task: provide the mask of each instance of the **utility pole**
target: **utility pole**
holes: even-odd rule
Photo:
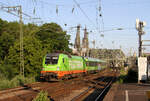
[[[139,36],[139,46],[138,50],[139,50],[138,56],[141,57],[142,47],[142,43],[141,38],[142,34],[139,30],[138,34]]]
[[[138,55],[140,58],[142,55],[142,35],[146,34],[145,33],[143,30],[143,29],[146,24],[146,22],[142,21],[144,22],[140,21],[138,20],[140,19],[136,19],[136,28],[138,32],[139,38],[139,42]]]
[[[23,21],[22,20],[22,13],[23,15],[22,11],[22,7],[20,5],[18,6],[13,6],[1,7],[2,10],[6,12],[16,16],[19,17],[20,29],[20,75],[23,75],[24,77],[24,55],[23,52],[24,54],[23,49],[24,51],[23,44],[23,30],[22,25]],[[29,17],[31,17],[26,14],[25,15]]]
[[[138,57],[141,57],[142,56],[142,36],[145,32],[143,31],[143,29],[146,24],[146,22],[143,21],[139,21],[139,19],[136,19],[136,28],[138,32],[138,35],[139,35],[139,48],[138,48]],[[140,59],[140,58],[138,58],[138,62],[139,64],[138,64],[138,84],[140,84],[140,80],[143,80],[141,78],[142,75],[141,74],[142,73],[141,70],[144,70],[145,68],[148,68],[146,66],[140,66],[141,64],[140,62],[144,62],[145,63],[148,60],[144,58],[144,59]],[[145,62],[144,61],[145,61]]]
[[[22,22],[23,24],[22,19],[22,8],[23,7],[19,6],[18,5],[19,9],[20,23],[20,72],[22,67],[22,74],[24,77],[24,52],[23,49],[24,51],[23,42],[23,35]]]
[[[24,77],[24,53],[23,49],[24,51],[23,42],[23,26],[22,28],[23,23],[23,19],[27,19],[26,18],[22,16],[25,16],[29,18],[28,20],[33,20],[31,19],[36,20],[41,18],[33,18],[29,15],[23,12],[22,11],[22,6],[21,5],[15,6],[9,6],[2,4],[0,6],[0,10],[4,10],[3,11],[13,15],[19,17],[20,29],[20,75],[23,75]]]
[[[115,66],[116,60],[115,62],[116,58],[115,60],[116,57],[114,56],[115,54],[115,50],[114,45],[115,41],[112,41],[113,48],[112,51],[112,59],[113,63],[112,61],[113,65],[113,69]]]

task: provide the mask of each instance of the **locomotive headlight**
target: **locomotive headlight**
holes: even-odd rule
[[[58,65],[57,70],[59,70],[59,66]]]

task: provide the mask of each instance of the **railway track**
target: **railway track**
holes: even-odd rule
[[[59,82],[39,82],[31,84],[29,84],[23,87],[19,87],[14,89],[10,89],[2,91],[0,91],[0,101],[29,101],[33,100],[34,97],[42,90],[46,91],[48,92],[48,96],[51,100],[58,101],[67,101],[72,100],[76,96],[80,94],[78,93],[85,92],[86,89],[89,92],[91,91],[91,93],[88,93],[87,94],[88,95],[95,91],[95,89],[99,88],[103,88],[107,80],[105,77],[110,74],[112,74],[113,73],[107,70],[104,70],[99,73],[90,75],[83,77],[75,78],[70,80]],[[73,93],[74,95],[71,97],[70,97]],[[82,94],[85,96],[86,94]],[[103,77],[103,81],[102,79]]]
[[[71,101],[101,101],[104,97],[104,96],[110,87],[113,82],[115,78],[115,76],[107,77],[108,76],[100,78],[98,80],[94,82],[93,81],[89,81],[87,82],[92,82],[93,85],[88,87],[87,89],[80,93],[76,96],[71,99]]]
[[[105,72],[98,76],[94,76],[96,77],[92,76],[91,78],[86,78],[82,79],[82,83],[74,86],[69,89],[73,92],[71,92],[67,93],[67,97],[65,96],[61,96],[59,99],[59,96],[55,97],[54,98],[53,96],[54,100],[59,101],[81,101],[85,100],[85,97],[87,101],[93,101],[93,96],[95,96],[95,94],[100,94],[100,92],[108,83],[108,82],[115,76],[111,74],[114,72],[107,72],[107,73]],[[61,95],[64,95],[64,92],[62,92],[62,94],[60,90]],[[95,97],[94,99],[96,99]]]

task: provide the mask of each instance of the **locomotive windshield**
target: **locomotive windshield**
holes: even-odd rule
[[[45,62],[45,64],[57,64],[58,60],[58,55],[57,54],[53,54],[49,55],[49,53],[46,57]]]

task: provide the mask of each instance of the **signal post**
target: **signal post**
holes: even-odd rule
[[[139,84],[141,80],[145,80],[147,78],[145,78],[147,66],[147,58],[143,57],[142,56],[142,35],[146,34],[145,33],[143,30],[144,26],[145,28],[146,22],[142,21],[141,21],[138,19],[136,19],[136,28],[138,32],[139,40],[138,56],[138,84]]]

